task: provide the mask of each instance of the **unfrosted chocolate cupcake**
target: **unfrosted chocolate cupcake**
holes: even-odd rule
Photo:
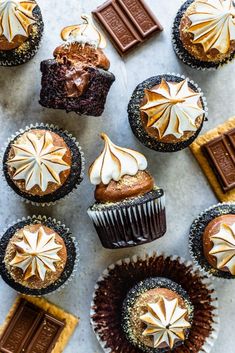
[[[155,186],[153,177],[146,171],[147,165],[147,159],[140,153],[130,149],[120,147],[112,143],[106,134],[100,134],[105,142],[104,150],[89,168],[89,174],[91,183],[96,185],[95,194],[96,203],[88,209],[88,214],[92,220],[102,243],[105,248],[121,248],[144,244],[152,241],[164,235],[166,231],[165,206],[165,200],[163,190]]]
[[[173,43],[175,51],[181,60],[193,68],[202,69],[215,69],[233,59],[235,54],[235,6],[233,0],[187,0],[182,6],[177,14],[173,28]]]
[[[2,277],[6,283],[19,292],[31,295],[41,295],[49,293],[57,289],[63,285],[72,274],[77,257],[75,244],[70,236],[69,230],[54,220],[49,219],[39,216],[19,221],[8,229],[4,234],[0,241],[0,272]]]
[[[84,114],[94,116],[100,116],[103,112],[108,92],[115,79],[114,75],[108,71],[110,64],[102,49],[106,46],[106,41],[93,24],[91,16],[83,15],[84,23],[79,25],[66,27],[61,31],[61,36],[65,43],[56,48],[54,52],[54,59],[50,60],[46,60],[41,63],[42,81],[42,85],[40,97],[40,104],[48,108],[61,109],[65,110],[69,112],[73,111],[79,114]]]
[[[32,0],[28,0],[24,1],[20,0],[1,0],[0,3],[0,66],[13,66],[22,64],[30,60],[36,53],[39,47],[44,27],[43,21],[40,9],[36,1]]]
[[[200,88],[192,81],[182,76],[173,74],[166,74],[152,77],[139,84],[134,91],[130,100],[128,107],[129,122],[133,132],[138,139],[147,147],[154,150],[162,152],[174,152],[185,148],[191,144],[198,135],[202,127],[206,117],[207,105]]]
[[[45,125],[34,126],[30,127],[16,134],[9,142],[3,157],[3,169],[6,180],[11,188],[20,196],[24,199],[38,205],[53,203],[69,194],[82,181],[84,160],[80,147],[74,138],[66,132],[53,126]]]

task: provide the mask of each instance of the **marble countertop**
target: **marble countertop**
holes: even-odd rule
[[[44,122],[56,124],[75,135],[83,148],[88,166],[97,155],[102,146],[98,133],[105,130],[117,144],[128,146],[138,150],[145,154],[149,162],[149,167],[158,185],[165,189],[166,195],[167,219],[168,231],[164,237],[148,245],[130,249],[109,251],[102,248],[95,231],[86,213],[86,209],[93,201],[93,188],[86,176],[80,188],[69,198],[50,208],[36,208],[20,202],[1,181],[0,186],[0,226],[2,230],[9,224],[24,216],[36,214],[44,214],[54,217],[68,225],[73,233],[79,241],[81,253],[79,271],[74,279],[62,292],[51,295],[49,299],[81,318],[80,324],[64,353],[103,353],[90,327],[89,320],[89,309],[94,286],[99,275],[108,265],[122,257],[157,250],[190,258],[187,243],[190,224],[199,213],[217,202],[215,197],[204,175],[188,149],[174,154],[162,154],[147,149],[135,139],[128,124],[126,108],[131,94],[136,85],[148,77],[166,72],[183,74],[197,82],[207,97],[209,112],[209,120],[204,124],[203,132],[207,131],[235,114],[235,101],[234,97],[235,83],[235,62],[215,72],[199,72],[184,65],[176,58],[171,43],[171,28],[175,14],[182,2],[178,0],[146,0],[164,27],[164,31],[153,38],[123,60],[109,43],[106,52],[111,61],[111,71],[116,75],[116,81],[112,87],[106,103],[106,108],[102,117],[81,117],[76,114],[42,108],[38,103],[40,87],[40,60],[51,58],[53,50],[60,42],[59,32],[62,27],[79,22],[79,16],[84,12],[89,12],[100,4],[102,0],[49,0],[39,0],[45,23],[45,32],[41,47],[37,55],[28,64],[13,68],[0,68],[0,140],[2,145],[11,134],[31,123]],[[219,337],[213,349],[213,353],[234,353],[234,329],[235,305],[234,294],[235,283],[231,281],[222,285],[218,282],[217,287],[220,305],[221,327]],[[0,324],[2,323],[16,295],[17,294],[0,279]]]

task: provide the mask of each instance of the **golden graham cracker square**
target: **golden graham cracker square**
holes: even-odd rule
[[[79,322],[79,318],[78,318],[71,314],[66,312],[60,308],[41,297],[31,297],[24,295],[22,295],[17,297],[9,312],[2,327],[0,327],[0,335],[2,334],[10,321],[14,315],[22,298],[47,312],[56,318],[60,320],[65,322],[65,325],[51,353],[62,353],[64,350],[67,344],[75,329]]]
[[[235,201],[235,188],[225,193],[223,191],[219,183],[215,174],[203,152],[201,147],[206,143],[227,132],[230,130],[235,128],[235,117],[233,117],[228,120],[222,124],[213,129],[203,135],[199,136],[190,146],[191,151],[197,160],[208,180],[218,199],[223,202]]]

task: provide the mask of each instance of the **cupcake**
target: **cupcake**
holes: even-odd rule
[[[210,281],[201,275],[191,264],[178,257],[169,257],[153,253],[152,255],[136,256],[120,260],[107,268],[97,282],[91,306],[91,322],[97,338],[106,353],[118,351],[128,353],[167,353],[171,352],[176,353],[210,353],[218,333],[218,308],[216,293]]]
[[[70,231],[58,222],[49,218],[38,216],[22,220],[13,225],[5,232],[0,241],[0,273],[4,281],[10,286],[18,292],[30,295],[42,295],[47,294],[63,286],[71,275],[75,267],[77,254],[76,246],[70,235]]]
[[[205,274],[218,278],[227,279],[235,279],[235,203],[225,203],[223,204],[219,204],[210,208],[201,214],[199,216],[193,223],[191,227],[189,241],[191,255],[195,262]]]
[[[32,0],[25,1],[17,0],[0,0],[0,66],[16,66],[28,62],[37,52],[41,40],[44,27],[43,21],[40,9],[36,1]]]
[[[147,170],[147,159],[140,153],[130,149],[120,147],[114,144],[104,132],[101,136],[105,143],[104,150],[89,168],[89,175],[91,183],[96,185],[95,194],[96,201],[88,210],[88,214],[93,222],[102,244],[106,249],[123,248],[147,243],[157,239],[165,234],[166,230],[165,207],[165,199],[163,190],[155,186],[153,178]]]
[[[9,141],[3,156],[3,170],[5,178],[9,186],[20,196],[25,200],[37,205],[48,205],[64,197],[74,190],[82,180],[84,163],[82,153],[79,145],[73,137],[65,131],[53,126],[45,125],[39,125],[31,126],[15,134]]]
[[[94,25],[90,15],[83,15],[82,18],[84,22],[83,24],[67,27],[62,30],[61,36],[65,43],[56,48],[54,52],[54,59],[46,60],[41,63],[42,81],[42,85],[39,103],[43,106],[48,108],[61,109],[66,110],[66,112],[74,112],[94,116],[100,116],[103,112],[108,92],[115,79],[114,75],[108,71],[110,64],[108,59],[103,52],[106,42],[104,38],[99,32]]]
[[[161,152],[174,152],[185,148],[191,144],[198,135],[202,127],[207,114],[206,102],[200,88],[193,82],[183,76],[172,74],[160,75],[152,77],[139,84],[134,91],[130,100],[128,107],[129,122],[133,132],[139,141],[149,148]]]
[[[205,70],[206,69],[216,69],[222,65],[232,60],[235,54],[235,5],[233,0],[187,0],[182,6],[178,12],[174,22],[173,31],[173,45],[176,53],[183,62],[193,68]]]

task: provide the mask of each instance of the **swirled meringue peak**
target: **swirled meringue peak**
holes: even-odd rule
[[[195,9],[192,14],[189,15],[189,18],[192,23],[189,28],[189,32],[194,34],[194,38],[193,43],[198,44],[198,43],[202,44],[204,51],[207,52],[213,48],[217,49],[220,53],[226,54],[230,47],[230,42],[235,39],[235,6],[233,0],[195,0]]]
[[[106,47],[106,41],[104,37],[95,26],[93,21],[91,15],[84,14],[80,17],[82,18],[84,22],[82,24],[65,27],[61,32],[61,37],[64,41],[71,42],[76,42],[82,45],[89,44],[94,46],[94,47],[102,49]]]
[[[101,136],[105,143],[104,150],[96,160],[92,164],[89,169],[89,175],[91,183],[95,185],[102,183],[107,186],[111,180],[118,181],[125,175],[129,175],[132,176],[136,175],[139,170],[145,170],[147,167],[147,161],[145,157],[140,153],[130,149],[120,147],[114,144],[109,138],[106,134],[102,133]]]
[[[29,26],[36,22],[33,13],[34,8],[37,6],[35,2],[28,0],[24,1],[16,0],[0,0],[0,36],[4,35],[8,42],[12,42],[15,36],[20,35],[27,37],[29,36]]]
[[[152,127],[158,130],[160,138],[162,138],[168,135],[173,135],[177,138],[181,138],[186,131],[197,131],[196,119],[204,113],[204,111],[199,105],[200,93],[192,91],[188,84],[188,78],[178,83],[172,82],[168,82],[164,79],[162,79],[161,83],[157,89],[145,90],[145,97],[148,102],[139,108],[143,112],[148,115],[148,120],[147,127]]]

